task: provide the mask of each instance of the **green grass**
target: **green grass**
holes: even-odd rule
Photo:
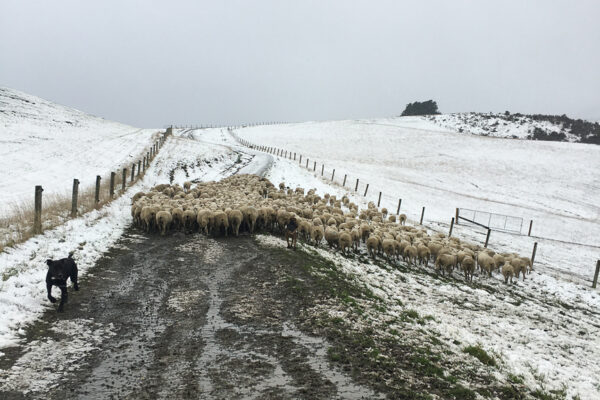
[[[491,366],[496,366],[496,362],[494,358],[487,354],[487,352],[478,345],[474,346],[470,346],[463,348],[463,352],[471,355],[476,358],[481,362],[486,365]]]
[[[509,373],[508,376],[508,381],[514,384],[523,384],[524,382],[524,380],[522,376]]]

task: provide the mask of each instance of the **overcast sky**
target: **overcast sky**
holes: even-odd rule
[[[409,101],[435,99],[442,112],[483,111],[561,114],[600,121],[600,1],[454,0],[426,1],[275,0],[269,1],[127,1],[0,0],[0,84],[110,119],[141,127],[161,127],[168,124],[232,124],[256,121],[295,121],[386,117],[400,114]]]

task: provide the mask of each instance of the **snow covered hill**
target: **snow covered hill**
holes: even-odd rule
[[[316,174],[320,176],[323,163],[325,180],[330,180],[334,168],[336,185],[341,185],[346,174],[346,187],[353,191],[359,178],[358,193],[362,195],[369,183],[366,199],[378,202],[378,193],[382,192],[381,205],[396,213],[398,200],[402,199],[401,211],[418,224],[422,208],[426,206],[425,223],[433,224],[446,231],[456,208],[476,210],[523,218],[522,225],[517,233],[505,233],[494,230],[490,239],[490,247],[503,251],[514,251],[531,254],[534,242],[538,242],[537,262],[546,266],[548,272],[586,284],[591,280],[593,269],[600,254],[597,239],[600,234],[600,147],[589,144],[512,140],[451,132],[422,117],[403,117],[389,119],[313,122],[245,128],[236,130],[238,136],[256,144],[276,147],[303,155],[303,169],[308,158],[311,172],[316,161]],[[478,227],[468,234],[481,244],[485,239],[485,231]],[[534,220],[531,238],[526,235],[530,220]],[[455,232],[466,229],[462,224]]]
[[[490,113],[459,113],[434,115],[423,117],[441,127],[454,132],[503,138],[560,141],[576,143],[589,143],[600,144],[600,124],[579,120],[574,120],[564,116],[511,114],[507,112],[502,114]]]
[[[128,165],[146,148],[152,143],[156,129],[140,129],[101,118],[5,87],[0,88],[0,212],[8,212],[13,204],[33,200],[34,185],[43,185],[44,195],[65,193],[69,191],[74,178],[80,179],[82,189],[94,184],[96,175],[104,175],[122,165]]]

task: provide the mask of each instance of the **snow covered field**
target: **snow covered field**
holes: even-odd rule
[[[325,177],[331,179],[332,169],[336,168],[335,181],[339,186],[347,173],[346,187],[354,190],[356,179],[360,181],[358,193],[362,195],[368,182],[367,200],[377,201],[378,193],[382,192],[381,206],[396,211],[398,199],[402,199],[401,211],[414,221],[419,221],[422,207],[426,206],[425,223],[446,231],[457,207],[496,213],[523,218],[521,233],[526,235],[529,221],[533,220],[532,237],[492,231],[489,247],[502,251],[515,251],[530,255],[535,241],[539,243],[535,262],[548,272],[589,285],[600,250],[598,239],[600,231],[600,147],[595,145],[552,142],[524,141],[462,134],[448,131],[421,117],[403,117],[390,119],[319,122],[244,128],[234,131],[239,137],[255,144],[280,148],[303,155],[303,168],[308,157],[310,171],[317,160],[316,174],[320,176],[321,164],[325,164]],[[454,232],[479,242],[485,241],[485,231],[460,225]]]
[[[95,184],[96,175],[104,176],[122,166],[130,166],[132,162],[156,140],[158,129],[140,129],[103,119],[8,88],[0,87],[0,176],[0,213],[8,212],[12,206],[23,202],[32,203],[35,185],[43,185],[45,195],[70,193],[74,177],[80,180],[80,191]]]
[[[292,187],[316,188],[318,193],[347,194],[362,207],[382,190],[382,205],[395,212],[398,198],[403,198],[402,209],[413,222],[418,219],[422,206],[426,206],[426,227],[445,231],[456,206],[498,212],[534,220],[533,233],[546,239],[492,232],[491,249],[528,253],[534,241],[540,242],[534,272],[524,281],[507,288],[497,275],[491,279],[476,277],[478,288],[466,284],[461,280],[442,280],[421,271],[407,273],[392,269],[384,269],[323,250],[318,251],[390,304],[384,313],[371,316],[373,325],[385,328],[385,321],[397,314],[396,300],[424,315],[432,315],[425,328],[439,334],[439,339],[451,347],[456,339],[461,345],[478,344],[501,360],[501,371],[521,376],[528,386],[567,391],[570,398],[578,394],[581,399],[597,399],[600,395],[597,377],[600,372],[600,326],[599,317],[600,295],[587,287],[595,261],[600,255],[596,240],[600,232],[600,183],[597,172],[600,165],[600,147],[589,145],[507,140],[448,132],[428,120],[411,118],[329,122],[255,127],[235,130],[239,136],[255,143],[285,148],[318,162],[316,173],[293,162],[240,146],[225,129],[181,130],[168,139],[142,180],[112,203],[0,253],[0,348],[16,344],[23,327],[52,306],[45,297],[45,259],[58,258],[73,250],[83,276],[131,223],[130,201],[133,194],[159,183],[217,180],[234,173],[264,173],[275,185],[282,181]],[[485,232],[461,225],[454,228],[457,236],[481,243]],[[85,167],[94,175],[102,160],[93,160],[92,153],[87,153]],[[41,170],[40,164],[20,162],[12,153],[11,158],[32,173]],[[101,341],[90,327],[90,342],[81,344],[87,351]],[[41,139],[29,138],[13,145],[14,153]],[[151,130],[139,136],[124,128],[121,133],[150,141]],[[319,175],[322,161],[326,166],[326,178]],[[331,169],[336,167],[336,182],[330,182]],[[353,192],[356,177],[361,181],[358,193]],[[116,147],[118,135],[106,137]],[[345,189],[341,184],[344,174],[349,175]],[[370,185],[367,197],[362,196],[367,181]],[[278,239],[260,239],[280,246]],[[63,190],[68,189],[73,177],[69,177]],[[64,166],[55,173],[71,171]],[[18,181],[13,181],[11,187],[18,188]],[[23,193],[29,195],[30,183]]]

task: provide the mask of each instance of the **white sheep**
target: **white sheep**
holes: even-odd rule
[[[162,236],[164,236],[170,224],[171,224],[172,218],[171,214],[167,211],[160,211],[156,213],[156,224]]]

